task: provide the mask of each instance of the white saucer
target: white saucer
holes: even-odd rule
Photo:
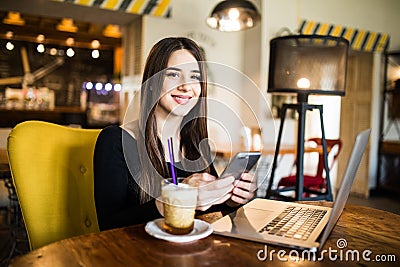
[[[190,234],[184,235],[174,235],[167,233],[162,230],[163,223],[165,219],[161,218],[148,222],[145,227],[145,231],[149,234],[154,237],[172,242],[180,243],[189,242],[203,238],[209,236],[213,231],[212,226],[206,222],[201,220],[195,219],[194,224],[194,228]]]

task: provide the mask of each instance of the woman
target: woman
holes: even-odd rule
[[[110,125],[101,131],[96,144],[94,156],[94,166],[95,182],[94,187],[96,208],[100,230],[108,229],[146,222],[162,216],[163,212],[162,203],[157,198],[160,193],[160,180],[166,177],[171,177],[171,159],[168,152],[168,138],[173,139],[175,166],[178,177],[186,177],[185,182],[198,185],[199,187],[197,210],[202,211],[228,209],[245,203],[254,196],[255,185],[253,181],[254,176],[247,173],[242,175],[241,181],[235,181],[232,176],[217,180],[218,175],[211,161],[210,150],[207,140],[208,136],[206,114],[207,83],[204,56],[200,47],[188,38],[165,38],[158,42],[151,50],[147,59],[143,75],[141,90],[141,108],[138,120],[119,127]]]

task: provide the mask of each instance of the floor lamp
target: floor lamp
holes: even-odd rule
[[[315,200],[324,199],[330,201],[332,200],[332,192],[330,184],[330,179],[327,155],[327,148],[325,136],[323,117],[323,105],[308,104],[308,97],[310,94],[321,95],[334,95],[345,96],[345,86],[348,50],[349,42],[345,39],[340,37],[313,35],[291,35],[272,39],[270,43],[270,60],[269,71],[268,92],[276,94],[293,94],[297,95],[297,103],[293,104],[282,104],[281,120],[271,173],[267,189],[266,198],[270,198],[292,200]],[[304,180],[303,168],[304,162],[304,146],[305,124],[306,112],[318,108],[320,115],[324,164],[327,187],[325,193],[314,192],[310,192],[318,195],[315,197],[303,197],[304,188],[303,184]],[[286,113],[289,108],[297,111],[298,115],[297,151],[296,160],[296,185],[294,189],[295,197],[289,197],[281,193],[289,190],[287,189],[273,189],[274,178],[277,165],[280,146]]]

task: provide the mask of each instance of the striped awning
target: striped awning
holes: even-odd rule
[[[328,35],[338,37],[342,37],[348,40],[352,49],[370,52],[376,51],[377,52],[384,52],[388,49],[390,38],[388,34],[373,32],[362,30],[325,23],[321,23],[313,21],[301,20],[299,24],[299,34],[309,34]]]
[[[54,0],[52,1],[66,2],[84,6],[97,7],[110,10],[123,11],[129,13],[139,14],[144,15],[151,15],[161,17],[170,17],[171,10],[170,5],[171,0]]]

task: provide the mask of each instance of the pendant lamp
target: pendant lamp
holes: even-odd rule
[[[219,31],[230,32],[238,31],[248,29],[254,27],[260,20],[262,18],[254,4],[249,1],[241,0],[227,0],[221,2],[217,4],[206,21],[208,26]]]

